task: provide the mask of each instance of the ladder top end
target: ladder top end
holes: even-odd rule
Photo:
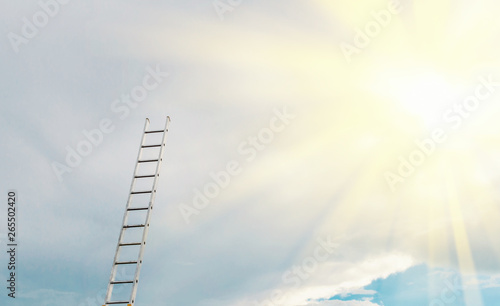
[[[167,116],[167,120],[170,121],[171,121],[171,120],[170,116]]]
[[[146,118],[146,122],[150,123],[148,122],[150,122],[149,118]]]

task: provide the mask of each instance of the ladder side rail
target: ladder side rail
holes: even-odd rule
[[[123,237],[125,229],[124,227],[127,222],[128,218],[128,207],[129,209],[133,198],[132,192],[134,188],[135,184],[135,177],[137,173],[139,165],[138,161],[140,160],[142,152],[142,147],[144,143],[146,136],[146,132],[148,128],[150,123],[147,117],[145,122],[143,134],[142,136],[136,163],[130,188],[130,190],[124,215],[115,254],[112,265],[112,268],[105,299],[106,304],[111,299],[112,293],[114,286],[115,285],[111,283],[115,280],[116,274],[116,263],[118,259],[120,252],[120,245],[123,241]]]
[[[155,198],[157,185],[163,157],[166,141],[170,119],[167,115],[166,123],[163,132],[163,136],[162,140],[154,179],[153,184],[153,191],[150,196],[150,200],[148,209],[146,217],[145,225],[142,238],[141,247],[139,253],[139,257],[137,263],[133,286],[131,296],[131,301],[132,305],[134,305],[137,292],[138,281],[140,274],[144,253],[145,243],[148,233],[150,220]]]

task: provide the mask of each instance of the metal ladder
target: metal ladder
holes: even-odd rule
[[[163,130],[148,130],[149,124],[149,118],[146,121],[132,181],[126,208],[113,263],[104,304],[103,306],[123,304],[121,305],[133,306],[135,302],[139,277],[142,264],[147,235],[155,198],[158,179],[162,161],[170,117],[168,116]],[[118,267],[124,265],[135,265],[135,274],[133,280],[117,280],[116,277]],[[113,290],[115,285],[128,285],[121,288],[127,287],[130,292],[130,296],[128,300],[123,300],[111,301]],[[120,251],[125,248],[139,248],[137,260],[120,261]],[[124,237],[127,231],[133,229],[142,229],[142,241],[125,242]],[[128,224],[129,217],[141,211],[146,214],[144,223],[138,224]],[[140,165],[145,164],[156,163],[156,171],[152,174],[139,174]],[[134,197],[138,195],[149,195],[149,200],[147,205],[138,207],[133,205]],[[147,144],[148,134],[164,133],[160,144]],[[145,190],[135,190],[136,183],[141,180],[148,180],[152,180],[152,184],[151,189]],[[143,153],[148,150],[158,150],[159,147],[159,154],[157,158],[147,159],[143,159]],[[155,153],[150,151],[149,153]]]

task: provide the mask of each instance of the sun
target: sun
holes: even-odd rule
[[[394,107],[411,116],[415,117],[428,127],[436,126],[442,123],[443,114],[446,108],[458,101],[463,90],[460,86],[453,82],[447,74],[435,69],[427,67],[406,67],[394,69],[386,68],[378,71],[373,75],[370,88],[378,95],[382,96],[389,101],[391,101]]]
[[[425,123],[430,124],[435,123],[441,116],[440,112],[444,106],[446,106],[453,102],[455,90],[453,87],[443,76],[433,72],[419,72],[419,73],[408,75],[403,75],[393,81],[394,89],[393,93],[398,102],[402,104],[407,111],[418,116],[423,119]]]

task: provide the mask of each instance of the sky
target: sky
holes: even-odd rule
[[[25,306],[32,305],[102,305],[146,117],[152,129],[163,129],[168,115],[171,119],[135,306],[289,306],[496,305],[500,297],[500,195],[499,122],[500,82],[498,2],[491,0],[352,1],[348,0],[274,1],[253,0],[117,1],[48,0],[19,2],[1,0],[0,56],[1,184],[3,193],[0,217],[1,250],[7,250],[7,201],[9,189],[17,192],[16,298],[8,297],[9,253],[0,251],[1,305]],[[123,270],[119,275],[125,278],[132,272]]]

